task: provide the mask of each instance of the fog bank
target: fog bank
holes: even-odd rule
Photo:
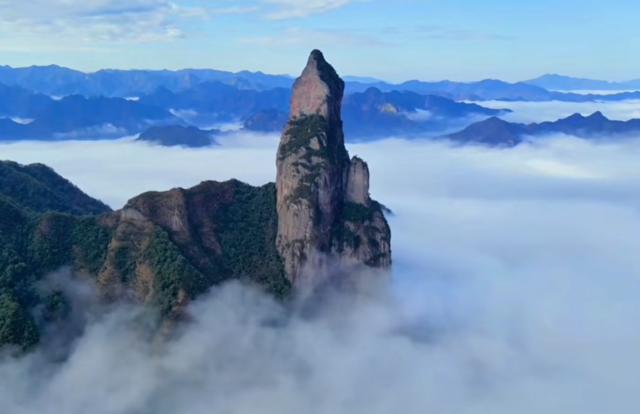
[[[395,212],[391,218],[395,262],[392,282],[355,297],[337,297],[313,317],[283,308],[257,292],[233,284],[213,291],[190,308],[194,319],[175,340],[163,346],[143,340],[136,322],[139,310],[117,307],[91,322],[65,363],[51,363],[39,352],[22,359],[3,358],[0,364],[0,412],[15,413],[124,414],[204,413],[482,413],[511,414],[628,412],[635,406],[640,343],[640,168],[640,140],[592,143],[570,137],[560,136],[510,149],[495,149],[473,146],[458,148],[442,143],[396,139],[350,146],[350,151],[368,160],[372,174],[372,195]],[[91,194],[117,207],[141,191],[236,177],[257,185],[274,179],[276,136],[248,136],[218,148],[199,150],[154,147],[133,142],[26,143],[1,146],[2,158],[47,163]]]
[[[554,121],[561,118],[565,118],[576,113],[587,116],[597,111],[601,111],[606,116],[610,119],[624,121],[640,118],[640,101],[636,100],[626,100],[617,102],[564,102],[560,101],[538,102],[506,101],[489,101],[475,102],[483,106],[497,109],[504,108],[514,110],[510,113],[500,117],[510,122],[527,123],[536,123],[548,121]]]

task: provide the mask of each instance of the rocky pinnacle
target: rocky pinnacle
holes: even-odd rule
[[[380,204],[369,198],[369,169],[364,161],[356,157],[351,160],[345,147],[341,116],[341,106],[345,84],[320,51],[314,49],[304,70],[295,83],[291,105],[291,116],[280,142],[277,159],[277,199],[278,225],[277,248],[284,262],[287,276],[294,285],[315,284],[320,277],[337,265],[362,265],[378,268],[386,268],[391,264],[390,232]]]

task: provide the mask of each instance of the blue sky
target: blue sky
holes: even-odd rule
[[[162,68],[207,67],[235,71],[245,69],[275,73],[298,74],[310,49],[321,48],[342,74],[372,76],[394,81],[413,79],[436,80],[442,79],[471,80],[486,78],[522,80],[550,72],[615,80],[640,78],[640,57],[631,46],[640,44],[640,27],[637,23],[640,4],[632,0],[595,1],[559,0],[514,1],[496,0],[173,0],[0,0],[0,63],[18,66],[55,63],[84,70],[107,68]]]

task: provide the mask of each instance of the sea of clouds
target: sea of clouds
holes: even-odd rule
[[[481,101],[476,103],[483,106],[496,109],[511,109],[513,112],[500,117],[510,122],[525,123],[536,123],[548,121],[554,121],[561,118],[565,118],[574,114],[579,113],[585,116],[590,115],[597,111],[601,111],[604,115],[613,120],[627,121],[631,119],[636,119],[640,118],[640,101],[636,100],[627,100],[615,102],[591,101],[593,102],[573,102],[555,101],[539,102],[517,101]]]
[[[368,160],[372,174],[372,195],[392,210],[394,269],[389,284],[373,284],[360,295],[337,295],[313,314],[283,307],[258,292],[233,284],[216,289],[192,305],[193,322],[182,327],[176,338],[165,345],[148,340],[140,330],[141,310],[124,306],[86,311],[86,328],[66,358],[53,360],[44,350],[22,358],[4,357],[0,363],[0,413],[130,414],[201,413],[482,413],[509,414],[630,412],[636,406],[640,360],[640,140],[590,142],[559,135],[506,150],[397,138],[350,146],[350,152]],[[18,143],[0,146],[0,158],[24,162],[45,162],[87,192],[117,208],[139,192],[194,185],[205,179],[224,180],[233,177],[258,185],[275,177],[276,135],[240,134],[211,149],[162,148],[126,140],[111,142]],[[80,289],[85,300],[91,287]]]

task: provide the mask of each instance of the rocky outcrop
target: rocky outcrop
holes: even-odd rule
[[[391,264],[390,231],[380,206],[369,198],[369,172],[366,163],[357,157],[351,160],[345,147],[341,116],[341,106],[345,84],[320,51],[314,50],[302,74],[295,83],[291,105],[291,118],[285,129],[279,146],[277,160],[277,195],[278,229],[277,246],[284,263],[287,276],[294,285],[316,284],[335,264],[360,264],[384,269]]]
[[[345,196],[346,202],[354,203],[370,207],[371,201],[369,194],[369,172],[368,165],[361,159],[355,156],[351,161],[347,177],[347,182]]]
[[[104,225],[109,228],[112,235],[105,261],[98,275],[98,281],[103,293],[109,297],[131,296],[137,302],[157,304],[164,315],[179,315],[185,304],[212,286],[230,280],[245,280],[259,285],[276,296],[284,296],[289,288],[281,261],[275,247],[276,230],[275,187],[272,183],[261,187],[253,187],[235,180],[224,182],[208,181],[189,189],[175,189],[164,192],[149,192],[130,200],[123,209],[104,218]]]

